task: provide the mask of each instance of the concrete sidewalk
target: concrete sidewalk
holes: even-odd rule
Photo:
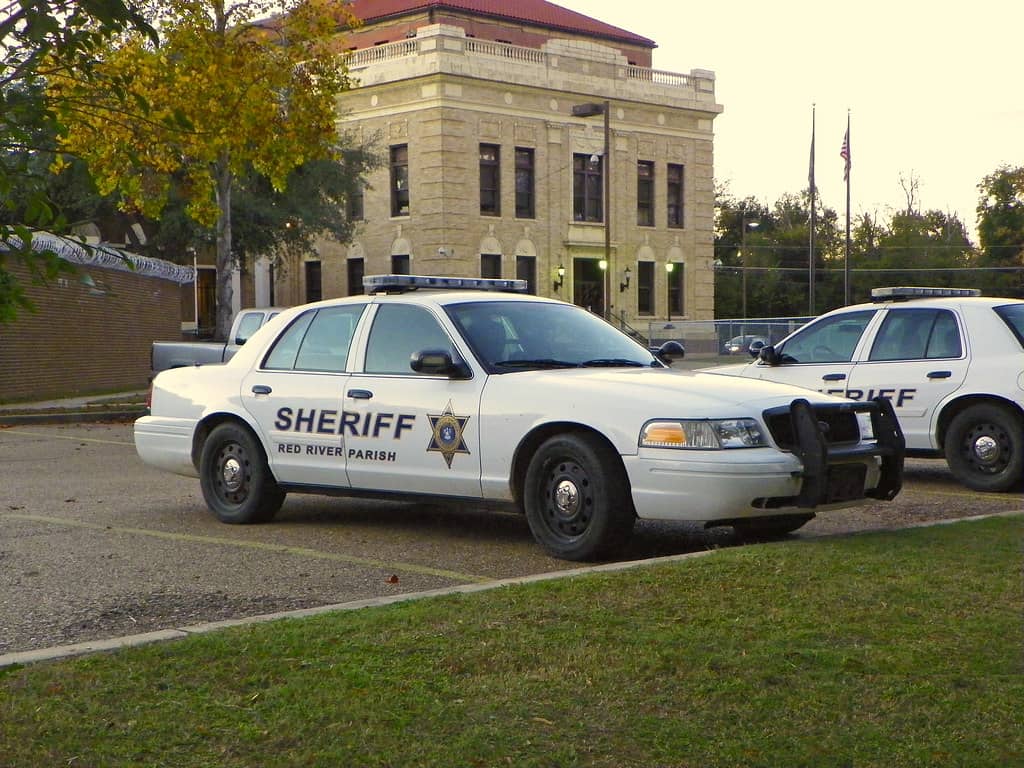
[[[130,421],[144,414],[147,410],[146,401],[148,393],[145,389],[104,395],[93,395],[41,401],[0,404],[0,427],[30,424],[65,424],[104,421]]]

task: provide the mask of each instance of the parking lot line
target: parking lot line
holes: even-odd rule
[[[10,434],[15,435],[67,440],[111,445],[128,446],[134,446],[134,442],[128,441],[118,441],[84,437],[76,435],[67,435],[55,434],[51,432],[43,433],[13,429],[0,429],[0,435]]]
[[[145,536],[172,541],[228,546],[287,554],[305,558],[326,560],[380,569],[389,573],[401,572],[440,577],[462,583],[489,583],[493,578],[402,562],[390,562],[355,556],[258,541],[244,541],[227,538],[171,532],[139,528],[113,526],[48,516],[14,513],[0,513],[0,519],[12,519],[100,531]]]

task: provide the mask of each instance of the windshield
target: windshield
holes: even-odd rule
[[[568,304],[520,301],[489,301],[450,305],[445,309],[482,363],[493,373],[505,373],[528,369],[569,367],[662,367],[648,350],[595,315],[579,307]]]

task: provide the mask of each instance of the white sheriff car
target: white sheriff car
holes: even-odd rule
[[[825,314],[773,346],[762,350],[758,359],[747,364],[703,369],[707,371],[788,383],[860,401],[882,396],[891,400],[906,439],[907,456],[945,457],[954,478],[974,490],[1000,492],[1020,487],[1024,479],[1024,300],[982,297],[979,290],[899,287],[874,289],[872,303],[849,306]]]
[[[857,403],[784,385],[672,370],[654,354],[595,315],[572,304],[526,295],[524,281],[391,276],[366,277],[367,294],[287,309],[257,332],[228,363],[164,371],[153,382],[150,414],[135,421],[135,445],[144,462],[175,473],[198,477],[207,506],[224,523],[269,521],[290,492],[462,499],[509,503],[525,513],[534,536],[549,553],[567,559],[600,559],[627,540],[636,517],[735,526],[742,532],[769,535],[793,531],[821,510],[896,496],[902,483],[902,436],[888,401]]]

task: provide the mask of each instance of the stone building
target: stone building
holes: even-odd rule
[[[256,295],[279,304],[295,304],[324,297],[361,293],[363,274],[395,273],[524,278],[534,293],[574,301],[622,325],[640,328],[663,320],[713,318],[713,120],[723,109],[715,101],[714,74],[701,69],[681,75],[652,69],[653,41],[541,0],[355,0],[353,10],[365,25],[349,35],[351,71],[359,84],[339,100],[339,130],[373,142],[384,162],[368,179],[362,198],[351,200],[351,213],[362,222],[351,245],[324,242],[302,262],[280,270],[270,298],[266,278],[257,274]]]

